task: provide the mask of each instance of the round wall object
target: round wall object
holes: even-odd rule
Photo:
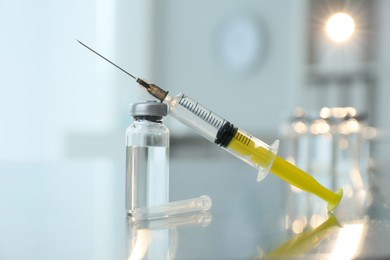
[[[265,24],[258,14],[243,12],[244,13],[230,15],[224,18],[218,26],[214,38],[214,52],[218,63],[230,73],[247,76],[257,71],[265,59],[267,46],[267,37]]]

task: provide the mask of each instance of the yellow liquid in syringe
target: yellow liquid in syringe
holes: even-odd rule
[[[282,157],[275,155],[270,151],[261,146],[256,145],[256,143],[238,130],[234,137],[226,147],[244,156],[249,157],[251,161],[263,167],[269,164],[274,158],[274,161],[271,167],[270,172],[287,182],[299,188],[304,191],[314,194],[328,202],[328,211],[333,210],[340,202],[342,195],[342,191],[341,189],[336,192],[333,192],[323,186],[312,177],[312,176],[283,159]]]

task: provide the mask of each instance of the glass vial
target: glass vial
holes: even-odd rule
[[[141,208],[165,204],[169,202],[169,130],[162,122],[163,116],[166,116],[168,109],[166,104],[152,101],[148,101],[132,104],[130,108],[130,115],[133,116],[133,123],[126,129],[126,211],[128,215],[132,215],[132,210],[136,208]]]

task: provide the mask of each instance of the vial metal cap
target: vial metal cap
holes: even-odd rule
[[[145,102],[140,102],[132,104],[130,106],[129,114],[132,116],[166,116],[168,112],[168,106],[164,103],[162,103],[154,101],[143,101]]]

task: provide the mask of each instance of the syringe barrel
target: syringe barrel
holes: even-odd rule
[[[270,146],[253,136],[238,128],[235,134],[226,147],[222,146],[221,147],[238,158],[252,166],[258,170],[257,180],[258,182],[264,179],[270,171],[276,157],[279,145],[279,141],[277,140]]]
[[[180,94],[174,97],[167,95],[163,102],[167,104],[169,109],[168,113],[193,130],[210,141],[214,142],[219,129],[226,121],[221,117],[217,115],[210,110],[201,105],[196,101],[183,94]]]
[[[180,94],[174,97],[167,95],[163,102],[167,104],[169,108],[169,114],[201,135],[210,141],[217,144],[225,150],[258,170],[258,175],[257,180],[260,181],[267,175],[276,155],[278,146],[278,141],[270,146],[253,136],[238,128],[220,116],[200,104],[196,101],[183,94]]]

